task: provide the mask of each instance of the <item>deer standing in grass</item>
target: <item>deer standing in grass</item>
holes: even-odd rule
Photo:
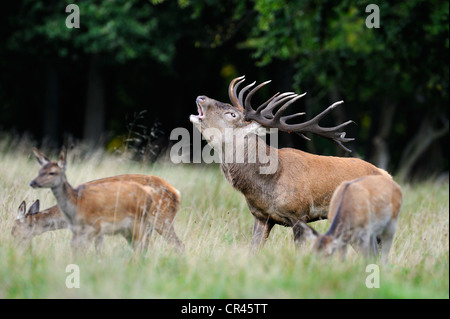
[[[14,222],[11,232],[14,237],[19,240],[22,244],[29,245],[33,237],[40,235],[45,232],[69,228],[69,224],[57,204],[41,211],[39,200],[36,200],[30,207],[27,213],[26,208],[26,204],[24,200],[19,207],[17,218]],[[88,182],[85,184],[97,184],[120,181],[128,181],[135,182],[149,188],[154,189],[163,186],[162,190],[166,192],[167,196],[161,196],[157,204],[160,210],[166,210],[173,220],[178,210],[179,204],[179,196],[177,191],[171,186],[167,184],[164,180],[157,176],[136,174],[126,174],[99,179]]]
[[[119,176],[111,181],[104,181],[100,183],[87,183],[74,188],[68,183],[65,173],[66,163],[66,152],[65,148],[61,151],[57,162],[52,162],[38,150],[34,147],[33,152],[42,167],[37,177],[29,184],[34,188],[50,188],[57,201],[58,207],[70,226],[73,235],[71,245],[76,252],[80,246],[84,246],[90,241],[94,240],[98,249],[104,235],[122,234],[130,243],[135,248],[139,250],[145,249],[148,245],[149,236],[153,228],[160,234],[180,252],[184,251],[184,246],[177,236],[173,227],[173,220],[178,209],[179,197],[178,191],[161,178],[150,177],[145,185],[127,177]]]
[[[335,251],[339,251],[342,258],[345,258],[347,244],[351,244],[366,258],[378,256],[378,244],[381,244],[381,261],[386,263],[396,230],[398,218],[402,202],[402,194],[400,186],[391,178],[382,175],[361,177],[351,181],[343,182],[335,191],[332,197],[328,214],[328,218],[331,222],[329,229],[324,235],[319,235],[316,231],[306,224],[301,224],[307,236],[315,239],[314,249],[328,255],[332,255]]]
[[[259,136],[262,128],[275,128],[289,132],[294,132],[306,138],[303,133],[310,132],[332,140],[345,150],[349,151],[342,143],[352,140],[339,130],[353,121],[351,121],[332,127],[322,127],[317,123],[327,114],[343,101],[337,102],[310,120],[296,125],[287,123],[305,113],[282,116],[288,106],[303,96],[292,93],[277,94],[255,109],[251,105],[251,99],[255,92],[270,81],[264,82],[248,92],[255,83],[246,86],[238,94],[237,89],[245,79],[241,77],[231,81],[228,91],[232,105],[214,100],[205,96],[198,96],[196,100],[199,115],[191,115],[190,120],[200,131],[211,146],[220,152],[232,149],[233,154],[226,154],[221,157],[233,160],[221,162],[221,169],[226,179],[245,196],[249,208],[255,219],[251,249],[252,253],[263,246],[272,228],[276,224],[293,227],[294,240],[297,245],[301,243],[303,238],[303,229],[300,225],[300,221],[309,222],[327,217],[329,203],[334,190],[341,182],[367,175],[390,175],[386,172],[365,161],[355,158],[345,158],[310,154],[297,149],[287,148],[277,149],[268,145]],[[269,174],[261,174],[260,170],[263,165],[261,154],[254,154],[261,147],[276,163],[276,169]],[[239,152],[257,159],[254,161],[233,161]],[[230,139],[225,132],[230,129],[234,130],[234,136],[243,137]],[[214,135],[204,133],[212,128],[216,131]]]

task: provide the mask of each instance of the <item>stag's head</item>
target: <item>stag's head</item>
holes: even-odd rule
[[[190,120],[203,134],[205,138],[214,146],[215,141],[212,139],[221,139],[222,141],[226,129],[232,129],[239,132],[241,135],[252,134],[264,134],[266,129],[273,128],[288,132],[294,132],[306,139],[308,139],[303,133],[310,132],[332,140],[345,150],[351,152],[341,143],[353,140],[352,138],[345,138],[345,132],[338,131],[353,121],[349,121],[334,127],[320,127],[318,123],[323,117],[336,107],[344,102],[342,101],[336,102],[318,115],[310,120],[302,123],[292,123],[292,119],[298,118],[306,113],[297,113],[289,115],[282,115],[287,107],[305,95],[306,93],[299,95],[293,92],[277,93],[268,100],[256,108],[252,107],[251,102],[252,96],[263,86],[271,82],[269,81],[264,82],[254,87],[256,82],[254,82],[244,87],[238,93],[238,87],[245,81],[245,77],[243,76],[232,80],[229,86],[228,92],[231,104],[220,102],[205,96],[198,96],[196,100],[198,115],[191,115]],[[214,129],[217,134],[204,134],[207,129]]]

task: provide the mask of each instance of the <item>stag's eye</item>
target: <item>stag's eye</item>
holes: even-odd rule
[[[56,173],[54,172],[50,172],[49,175],[56,175]]]
[[[232,112],[227,112],[226,114],[232,117],[232,118],[236,118],[236,114]]]

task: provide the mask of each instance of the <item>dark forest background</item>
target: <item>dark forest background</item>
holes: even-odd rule
[[[232,78],[245,74],[249,82],[271,79],[272,83],[262,90],[258,98],[264,99],[279,91],[309,92],[306,96],[288,111],[304,111],[311,117],[341,98],[346,102],[320,123],[326,126],[351,119],[356,122],[347,129],[347,136],[357,138],[347,146],[353,150],[352,156],[359,156],[397,175],[399,179],[421,178],[448,172],[449,112],[449,1],[353,1],[227,0],[159,0],[147,1],[129,0],[77,1],[25,0],[2,4],[0,15],[0,131],[4,135],[30,136],[40,143],[57,148],[69,138],[111,150],[131,144],[145,160],[153,160],[170,145],[169,135],[172,129],[182,126],[192,130],[189,115],[196,112],[195,97],[203,94],[227,103],[227,87]],[[281,134],[281,146],[289,146],[324,155],[346,155],[330,141],[314,137],[308,143],[296,135]],[[65,7],[75,2],[80,8],[80,28],[67,29]],[[366,28],[366,5],[376,3],[380,10],[380,28]]]

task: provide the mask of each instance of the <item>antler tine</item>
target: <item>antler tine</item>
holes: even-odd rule
[[[300,124],[302,125],[306,125],[306,123],[314,121],[317,122],[324,117],[330,112],[335,109],[335,108],[341,104],[345,103],[344,102],[343,100],[339,101],[338,101],[329,106],[329,107],[317,115],[312,119],[310,121]]]
[[[251,99],[255,92],[265,85],[271,82],[271,79],[260,84],[251,90],[248,94],[246,98],[244,103],[246,111],[246,113],[249,112],[254,112],[259,113],[261,109],[271,101],[274,97],[278,95],[278,93],[275,95],[270,99],[257,108],[256,112],[251,106],[251,102],[250,104]]]
[[[301,113],[297,113],[289,115],[283,116],[280,118],[280,122],[284,124],[288,124],[285,122],[287,121],[298,116],[301,116],[307,114],[304,112],[299,112]]]
[[[351,150],[344,146],[342,143],[348,142],[354,140],[354,138],[345,138],[346,132],[339,132],[340,129],[355,122],[351,120],[333,127],[320,127],[318,123],[320,119],[324,117],[328,112],[332,110],[337,106],[343,103],[343,100],[335,103],[329,107],[324,111],[312,119],[306,122],[296,125],[292,125],[291,129],[304,138],[310,140],[301,132],[310,132],[332,140],[340,147],[347,152],[351,152]]]
[[[229,96],[230,100],[231,101],[233,106],[244,109],[242,108],[244,107],[240,104],[236,94],[238,86],[244,81],[245,81],[245,74],[244,76],[238,77],[232,80],[230,83],[228,91]]]
[[[261,111],[263,111],[268,104],[274,99],[281,94],[278,92],[268,100],[262,104],[256,109],[256,113],[261,113]]]
[[[271,82],[269,81],[264,82],[253,88],[247,95],[244,102],[242,101],[246,92],[256,84],[252,83],[243,88],[237,98],[237,88],[244,80],[244,76],[233,80],[230,84],[229,90],[230,98],[233,104],[244,109],[245,119],[248,121],[253,120],[264,126],[269,127],[277,128],[283,131],[294,132],[306,139],[311,140],[303,134],[309,132],[313,133],[332,140],[340,147],[346,151],[351,153],[351,150],[345,147],[342,143],[354,140],[353,138],[345,138],[346,132],[340,132],[340,130],[354,121],[349,121],[333,127],[321,127],[318,122],[330,112],[338,106],[344,102],[340,101],[334,103],[310,120],[299,124],[289,124],[285,122],[306,113],[299,113],[283,116],[283,112],[293,103],[305,95],[306,93],[299,95],[293,92],[277,93],[268,100],[259,106],[255,111],[250,104],[252,96],[263,86]],[[275,114],[274,110],[279,107]]]
[[[267,118],[273,118],[274,116],[273,112],[272,111],[281,104],[287,100],[296,96],[297,96],[295,93],[291,92],[286,92],[276,96],[273,100],[268,103],[267,107],[264,108],[261,112],[262,115]]]
[[[273,120],[275,121],[279,121],[283,112],[284,112],[287,107],[297,100],[303,97],[303,96],[307,94],[305,93],[301,95],[299,95],[295,94],[291,96],[287,97],[288,101],[281,106],[278,110],[274,116]],[[280,102],[281,104],[281,101]]]
[[[256,81],[254,81],[254,82],[246,86],[239,92],[238,99],[241,105],[245,105],[247,104],[243,102],[243,97],[246,91],[247,92],[249,89],[250,88],[256,84]]]

